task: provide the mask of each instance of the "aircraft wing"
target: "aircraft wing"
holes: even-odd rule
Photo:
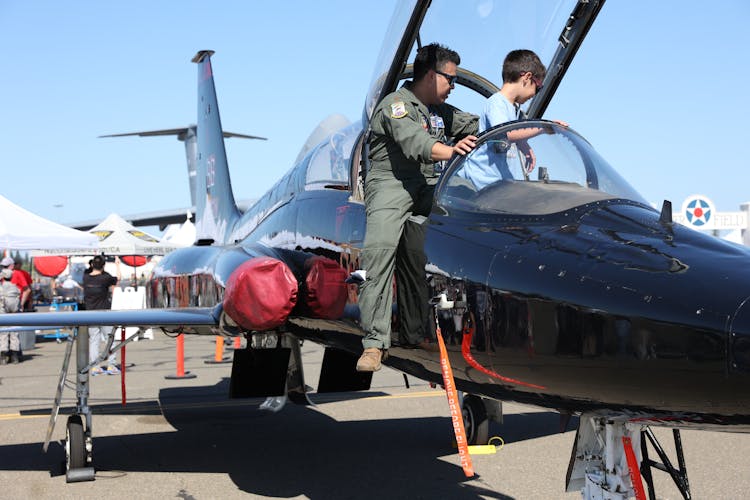
[[[187,207],[121,215],[126,220],[131,224],[138,227],[153,226],[158,226],[162,231],[167,225],[174,224],[180,224],[185,222],[188,211],[190,214],[190,220],[194,222],[195,216],[195,205]],[[86,231],[98,225],[101,221],[100,219],[89,219],[66,224],[70,227],[80,230]],[[237,201],[238,209],[243,212],[250,208],[258,199],[245,199]]]
[[[181,331],[193,334],[214,334],[213,327],[218,327],[221,309],[221,305],[214,307],[206,307],[174,309],[112,310],[72,311],[26,314],[0,314],[0,331],[11,331],[5,328],[17,329],[44,329],[48,327],[71,327],[87,325],[110,325],[120,327],[154,327],[176,332]]]

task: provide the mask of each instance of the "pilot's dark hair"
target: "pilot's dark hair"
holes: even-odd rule
[[[96,270],[101,270],[103,269],[105,264],[105,260],[102,256],[98,255],[97,255],[90,261],[91,265],[92,268]]]
[[[429,70],[433,69],[441,69],[446,62],[451,62],[459,66],[460,62],[460,57],[458,53],[448,48],[437,43],[432,43],[420,48],[417,52],[413,65],[413,77],[414,81],[419,81],[426,75]]]
[[[531,72],[536,77],[541,80],[545,79],[546,69],[537,55],[532,50],[520,49],[511,51],[507,54],[503,64],[502,75],[503,83],[512,83],[517,81],[521,75],[527,72]]]

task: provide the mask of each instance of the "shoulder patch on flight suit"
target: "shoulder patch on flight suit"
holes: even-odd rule
[[[408,115],[408,112],[403,101],[398,101],[391,104],[391,118],[402,118]]]

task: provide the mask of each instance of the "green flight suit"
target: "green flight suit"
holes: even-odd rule
[[[366,271],[366,279],[360,290],[359,301],[362,327],[367,333],[363,341],[364,348],[389,348],[391,343],[392,285],[395,269],[398,291],[399,316],[401,320],[400,343],[415,344],[427,337],[425,329],[426,317],[429,313],[425,271],[426,258],[423,247],[426,223],[408,219],[414,215],[427,216],[431,208],[435,184],[440,174],[440,166],[430,158],[432,146],[438,141],[446,142],[446,137],[460,138],[477,133],[479,116],[462,112],[448,104],[427,107],[411,92],[411,82],[407,82],[403,87],[385,97],[372,114],[369,148],[370,167],[365,179],[366,232],[362,256],[363,267]]]

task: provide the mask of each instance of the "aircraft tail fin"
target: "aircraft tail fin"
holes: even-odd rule
[[[141,131],[137,132],[103,135],[99,136],[100,138],[133,136],[146,137],[176,135],[178,140],[185,143],[185,150],[190,192],[191,207],[196,207],[196,186],[197,164],[197,126],[193,124],[186,127],[148,131]],[[239,138],[267,140],[265,137],[223,131],[223,138]]]
[[[232,190],[215,88],[210,58],[215,51],[204,50],[198,52],[191,61],[198,64],[197,151],[196,202],[196,236],[199,243],[224,243],[240,216]]]

